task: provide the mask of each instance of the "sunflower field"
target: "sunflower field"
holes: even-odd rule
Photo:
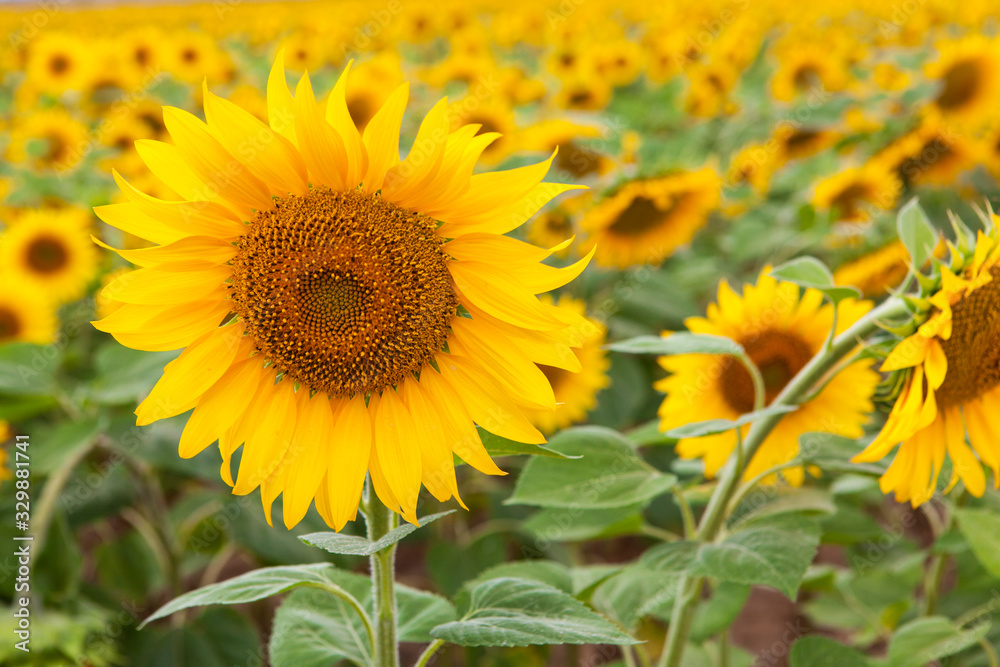
[[[0,665],[14,667],[430,667],[1000,667],[1000,216],[1000,31],[995,4],[984,0],[612,2],[608,0],[414,0],[263,2],[232,0],[134,7],[43,0],[0,7],[0,457]]]

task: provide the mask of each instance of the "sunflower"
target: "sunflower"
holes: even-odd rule
[[[858,287],[865,296],[883,296],[891,289],[898,286],[909,272],[909,253],[902,241],[896,240],[839,267],[834,273],[834,282],[838,285]]]
[[[16,279],[32,285],[46,294],[50,300],[62,303],[78,298],[94,275],[97,267],[97,254],[90,240],[87,215],[75,209],[39,209],[26,212],[11,225],[0,239],[0,264]]]
[[[873,158],[873,162],[879,162],[895,171],[906,185],[928,184],[949,186],[954,184],[961,173],[973,167],[980,157],[980,152],[976,146],[938,116],[928,115],[918,127],[895,141],[883,149]]]
[[[190,458],[217,440],[223,459],[222,476],[241,496],[259,487],[266,515],[281,493],[286,526],[300,522],[313,498],[322,517],[337,530],[355,516],[367,472],[381,501],[413,523],[421,483],[440,501],[458,495],[452,454],[487,474],[502,474],[482,446],[475,425],[519,442],[542,443],[545,437],[525,418],[525,409],[555,409],[553,390],[536,363],[572,368],[587,320],[575,312],[542,303],[534,296],[564,284],[582,272],[590,257],[562,270],[539,263],[551,253],[506,236],[551,198],[576,186],[541,182],[552,160],[508,171],[471,175],[476,161],[491,140],[469,125],[450,133],[447,100],[440,100],[423,119],[406,160],[399,161],[398,140],[409,85],[397,87],[361,135],[346,108],[346,70],[323,105],[317,102],[306,74],[291,95],[279,54],[268,83],[269,126],[207,90],[204,95],[207,124],[175,107],[163,111],[174,144],[140,141],[138,150],[154,173],[184,197],[179,203],[154,200],[117,179],[130,202],[97,208],[103,221],[159,244],[152,248],[118,253],[142,267],[111,283],[104,291],[125,305],[94,325],[129,346],[150,351],[185,348],[136,411],[140,425],[194,409],[180,439],[180,455]],[[229,465],[238,447],[243,446],[235,482]],[[254,154],[238,150],[250,137],[262,148]]]
[[[733,185],[750,185],[758,195],[762,195],[766,193],[769,187],[771,177],[776,167],[776,151],[768,148],[767,144],[753,143],[742,148],[733,158],[729,166],[728,173],[729,183]]]
[[[993,470],[994,486],[1000,485],[1000,451],[996,416],[1000,403],[1000,321],[1000,246],[994,226],[987,233],[979,232],[973,249],[963,251],[950,245],[950,262],[936,265],[934,273],[924,280],[917,318],[907,327],[911,334],[899,341],[880,368],[883,372],[892,373],[892,384],[901,388],[885,424],[870,445],[852,460],[859,462],[880,461],[899,445],[891,465],[879,481],[883,493],[894,492],[897,501],[910,503],[916,507],[933,497],[946,458],[951,460],[952,472],[948,490],[960,480],[975,497],[983,496],[986,482],[983,463]],[[959,228],[964,239],[960,246],[971,247],[971,232]]]
[[[784,387],[823,346],[834,322],[834,306],[823,303],[823,294],[810,288],[800,293],[800,287],[771,278],[766,268],[755,285],[745,285],[741,299],[723,279],[718,289],[718,303],[709,304],[706,317],[689,318],[684,323],[692,333],[727,336],[741,344],[764,378],[765,405],[769,405]],[[766,439],[747,466],[744,475],[747,480],[772,467],[793,459],[799,451],[799,435],[819,429],[848,437],[860,437],[872,406],[871,398],[880,376],[871,369],[872,360],[853,361],[832,377],[814,397],[783,418]],[[660,358],[660,365],[671,374],[653,386],[667,395],[659,409],[662,432],[690,422],[722,418],[731,420],[754,409],[754,392],[750,374],[731,357],[715,355],[684,355]],[[703,458],[706,477],[713,478],[738,443],[733,431],[722,434],[679,440],[676,451],[685,459]],[[836,332],[842,332],[870,309],[870,302],[847,299],[837,306]],[[792,485],[800,485],[805,475],[800,467],[783,470],[782,475]]]
[[[40,344],[48,344],[55,341],[58,323],[55,308],[48,295],[33,284],[27,283],[16,276],[7,274],[0,276],[5,289],[0,292],[0,345],[13,342],[26,342]]]
[[[775,58],[780,64],[772,82],[772,93],[775,98],[782,101],[791,101],[802,95],[813,94],[817,91],[836,92],[844,90],[851,81],[848,65],[840,54],[831,51],[829,47],[821,43],[811,44],[797,38],[793,44],[785,45],[776,49]]]
[[[729,62],[722,61],[710,63],[698,63],[689,67],[686,71],[689,83],[685,104],[687,110],[692,116],[707,117],[733,113],[739,108],[730,98],[730,94],[738,79],[739,73]]]
[[[902,183],[891,170],[885,169],[878,162],[861,167],[850,168],[819,182],[816,186],[812,204],[819,209],[832,210],[837,214],[837,219],[842,221],[857,222],[870,220],[869,208],[874,208],[886,211],[893,209],[903,188]]]
[[[26,163],[37,169],[63,172],[75,168],[83,158],[89,143],[88,129],[84,125],[63,108],[50,108],[26,114],[14,123],[10,132],[10,142],[7,150],[8,158],[13,162]]]
[[[606,334],[606,328],[595,320],[589,319],[582,346],[574,351],[579,361],[578,365],[572,368],[555,367],[542,364],[538,365],[551,384],[558,406],[555,411],[530,411],[527,415],[530,421],[544,433],[549,434],[584,420],[588,412],[596,406],[597,393],[611,383],[607,372],[611,364],[603,347]],[[558,301],[559,308],[568,308],[584,317],[586,306],[585,302],[562,294]],[[542,302],[551,303],[552,299],[544,294]]]
[[[940,82],[940,89],[932,103],[935,109],[951,119],[973,123],[991,118],[992,112],[1000,100],[1000,49],[994,40],[976,35],[953,41],[937,44],[942,58],[925,66],[925,75]]]
[[[162,32],[158,28],[151,26],[145,26],[128,32],[118,41],[118,53],[122,61],[125,74],[133,85],[140,85],[152,74],[158,72],[163,68],[164,46],[167,42]]]
[[[594,56],[594,68],[597,73],[606,79],[614,86],[618,87],[630,84],[637,79],[642,70],[643,63],[641,47],[633,41],[624,38],[620,38],[596,45]]]
[[[556,105],[562,109],[582,111],[594,111],[603,109],[610,101],[612,94],[612,88],[608,82],[590,72],[578,75],[564,81],[562,86],[555,98]]]
[[[513,111],[504,101],[493,101],[485,102],[472,94],[454,102],[449,106],[449,114],[453,131],[464,125],[479,125],[478,135],[490,134],[495,136],[494,140],[483,152],[480,159],[487,164],[496,164],[512,152],[513,136],[516,132]]]
[[[797,126],[790,123],[783,123],[777,128],[771,141],[776,142],[777,150],[776,161],[782,165],[792,160],[807,158],[828,148],[837,142],[840,138],[840,134],[833,130],[823,128],[803,126]]]
[[[230,64],[225,54],[220,51],[214,39],[205,33],[190,31],[177,31],[167,41],[170,51],[164,54],[165,66],[178,80],[190,83],[200,82],[206,77],[210,80],[226,79]]]
[[[600,128],[590,125],[583,125],[563,120],[547,120],[539,123],[525,130],[520,140],[520,147],[525,150],[540,151],[550,153],[554,150],[558,150],[555,165],[556,171],[565,173],[567,177],[577,180],[591,176],[600,176],[609,173],[614,167],[614,162],[609,158],[583,144],[588,139],[599,139],[602,134]]]
[[[584,248],[597,250],[597,262],[604,266],[617,266],[622,268],[643,263],[659,263],[680,246],[690,241],[696,231],[706,224],[709,212],[718,207],[720,196],[720,179],[711,168],[706,168],[695,172],[681,172],[657,178],[630,182],[590,211],[582,220],[581,227],[590,235]]]
[[[74,35],[63,33],[42,34],[31,44],[25,69],[28,81],[42,93],[59,94],[69,90],[81,90],[89,80],[92,72],[91,51],[87,44]]]

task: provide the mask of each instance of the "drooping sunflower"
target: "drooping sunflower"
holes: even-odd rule
[[[43,292],[54,302],[63,303],[80,297],[95,274],[98,259],[96,250],[90,240],[88,215],[76,209],[39,209],[22,213],[0,238],[0,261],[6,270],[16,279],[32,285]]]
[[[922,284],[919,315],[907,327],[911,334],[899,341],[880,368],[891,374],[890,383],[901,387],[884,427],[870,445],[852,460],[859,462],[881,461],[898,445],[893,461],[879,482],[883,493],[894,493],[897,501],[919,506],[933,497],[946,457],[953,468],[948,490],[961,480],[972,495],[982,497],[986,484],[983,463],[993,470],[994,486],[1000,485],[1000,428],[995,420],[1000,402],[1000,245],[995,225],[972,241],[972,234],[956,224],[962,237],[957,248],[951,244],[949,262],[936,265],[933,272]]]
[[[574,351],[579,363],[572,368],[564,368],[538,364],[552,387],[558,407],[553,411],[532,410],[527,415],[530,421],[544,433],[549,434],[584,420],[590,410],[595,407],[598,392],[610,384],[610,379],[607,373],[611,365],[603,346],[606,334],[606,328],[595,320],[588,318],[586,322],[587,329],[580,332],[583,336],[583,344]],[[585,317],[586,302],[562,294],[558,301],[559,308],[567,308]],[[545,294],[541,299],[545,303],[552,303],[552,298]]]
[[[381,501],[413,523],[421,483],[440,501],[458,495],[452,455],[488,474],[502,474],[482,446],[475,425],[520,442],[539,443],[545,439],[523,414],[526,409],[555,409],[553,390],[536,363],[572,368],[586,322],[578,313],[539,302],[535,295],[565,284],[581,272],[590,257],[562,270],[541,264],[550,252],[505,236],[554,196],[577,186],[541,182],[552,160],[512,170],[472,175],[474,164],[491,140],[469,125],[450,133],[447,99],[436,104],[424,119],[406,159],[399,161],[398,140],[409,85],[397,87],[361,135],[347,109],[345,70],[324,106],[317,102],[306,74],[291,95],[279,54],[268,83],[269,125],[205,90],[206,123],[178,109],[165,108],[165,121],[174,143],[139,142],[138,150],[154,173],[184,198],[170,203],[150,198],[118,179],[130,202],[98,208],[101,219],[160,245],[119,254],[142,267],[109,284],[105,291],[123,306],[94,325],[129,346],[147,350],[184,349],[136,411],[141,425],[193,409],[180,441],[180,455],[191,457],[218,440],[224,463],[221,474],[238,495],[260,488],[266,515],[280,493],[286,526],[300,522],[314,497],[322,517],[337,530],[355,516],[366,473]],[[243,447],[235,482],[230,462]],[[239,151],[252,136],[260,151]]]
[[[1000,50],[995,41],[976,34],[959,40],[939,43],[940,60],[927,64],[925,71],[927,77],[940,81],[940,89],[933,101],[933,107],[951,119],[967,123],[974,123],[992,119],[992,111],[1000,100]]]
[[[694,172],[682,172],[657,178],[630,182],[584,216],[581,226],[589,235],[583,247],[587,250],[597,247],[596,261],[601,265],[624,267],[645,263],[659,263],[680,246],[689,242],[697,230],[706,224],[709,213],[718,206],[720,197],[720,179],[712,169],[707,168]]]
[[[55,307],[48,295],[34,285],[26,283],[13,276],[5,274],[0,276],[4,289],[0,291],[0,345],[13,342],[26,342],[40,344],[51,344],[55,339],[58,324]]]
[[[785,386],[823,346],[833,324],[834,306],[823,303],[823,294],[810,288],[803,292],[794,284],[777,281],[765,271],[754,285],[745,285],[742,296],[735,293],[723,279],[719,286],[717,303],[709,304],[706,317],[688,318],[684,323],[692,333],[723,335],[740,343],[763,376],[765,388],[765,405],[769,405]],[[747,480],[772,467],[795,458],[799,450],[799,438],[803,433],[820,430],[849,437],[860,437],[872,405],[871,398],[880,377],[872,368],[872,359],[850,363],[830,379],[814,397],[783,418],[764,441],[744,471]],[[653,386],[667,395],[659,409],[660,427],[663,432],[687,423],[718,418],[733,419],[754,409],[753,383],[748,372],[733,357],[714,355],[682,355],[660,358],[660,365],[671,374]],[[679,440],[676,451],[685,459],[703,459],[706,477],[713,478],[738,443],[735,432]],[[837,305],[836,332],[842,332],[871,308],[870,302],[847,299]],[[805,476],[802,468],[788,468],[781,474],[792,485],[800,485]]]

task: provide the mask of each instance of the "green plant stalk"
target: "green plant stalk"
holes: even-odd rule
[[[845,356],[849,354],[866,338],[878,330],[880,321],[907,314],[907,309],[901,298],[893,297],[872,310],[848,328],[808,362],[777,396],[771,405],[797,405],[808,395],[813,386]],[[742,444],[722,469],[719,480],[702,517],[697,536],[699,541],[714,541],[724,522],[727,508],[738,486],[742,470],[741,461],[749,461],[766,438],[784,415],[778,414],[767,416],[753,424]],[[680,667],[692,620],[699,600],[703,578],[684,575],[679,584],[680,594],[676,597],[665,647],[658,662],[658,667]]]
[[[399,667],[399,656],[397,636],[397,609],[395,593],[395,552],[398,545],[394,544],[370,556],[370,572],[373,586],[374,664],[380,667]],[[397,526],[398,516],[380,501],[369,480],[367,481],[363,500],[365,512],[368,539],[373,542],[380,539]]]

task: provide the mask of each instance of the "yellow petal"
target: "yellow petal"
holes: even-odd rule
[[[366,175],[368,158],[361,136],[349,112],[346,100],[346,88],[351,66],[350,61],[342,72],[328,98],[326,112],[326,119],[343,141],[346,154],[347,168],[345,179],[348,184],[358,185]]]
[[[283,136],[294,146],[298,145],[296,134],[295,113],[295,102],[288,87],[283,62],[283,50],[279,50],[269,75],[267,86],[268,121],[271,128]]]
[[[107,298],[126,303],[154,305],[159,304],[178,304],[198,300],[203,300],[219,294],[224,298],[226,294],[225,280],[232,275],[232,266],[219,266],[193,271],[178,271],[157,267],[138,269],[118,277],[106,286],[101,293]]]
[[[253,175],[265,184],[272,195],[283,197],[289,194],[304,195],[307,189],[307,174],[305,164],[297,150],[289,140],[238,106],[209,92],[206,85],[204,92],[206,120],[212,133],[229,153],[244,163]]]
[[[213,237],[205,236],[197,236],[185,237],[164,245],[134,250],[113,248],[92,235],[92,241],[99,246],[113,251],[126,260],[141,267],[169,264],[174,270],[189,270],[224,264],[231,260],[236,254],[237,250],[234,245]]]
[[[363,397],[359,395],[343,402],[336,417],[335,438],[328,438],[330,468],[327,473],[328,481],[327,491],[331,507],[330,512],[333,527],[339,531],[356,516],[369,463],[372,457],[373,437],[372,417]]]
[[[237,424],[236,444],[243,439],[243,450],[233,494],[246,495],[262,484],[277,468],[291,445],[292,434],[287,428],[288,423],[294,423],[295,403],[292,381],[288,380],[274,383],[270,374],[266,374],[245,414]]]
[[[328,444],[335,431],[335,406],[325,394],[318,394],[310,398],[309,391],[299,391],[297,395],[298,405],[297,411],[298,417],[292,447],[287,454],[288,470],[283,496],[283,519],[287,528],[291,529],[303,519],[327,472],[331,461]]]
[[[386,173],[400,163],[399,152],[399,137],[401,125],[408,98],[409,84],[405,82],[394,91],[365,128],[363,139],[369,160],[367,170],[363,180],[365,193],[372,194],[382,188]]]
[[[124,304],[108,317],[93,323],[96,329],[110,333],[122,344],[130,348],[147,351],[168,351],[185,347],[201,336],[217,327],[225,315],[230,312],[231,302],[218,298],[217,300],[199,301],[167,306]]]
[[[421,197],[421,188],[433,179],[440,167],[445,153],[449,129],[447,98],[443,98],[431,109],[422,121],[412,146],[405,159],[399,164],[388,170],[383,182],[382,195],[385,200],[407,209],[411,202]]]
[[[528,289],[512,280],[501,269],[479,262],[468,262],[454,261],[449,263],[449,268],[463,303],[474,303],[484,311],[501,320],[527,329],[538,330],[552,330],[564,328],[566,324],[555,319]]]
[[[263,375],[268,372],[262,368],[262,359],[251,358],[232,365],[215,384],[204,393],[182,432],[179,445],[179,455],[184,458],[193,457],[222,436],[245,412],[249,402],[248,398],[260,383]]]
[[[464,506],[459,496],[454,467],[454,460],[451,448],[447,441],[447,433],[433,401],[425,395],[425,391],[416,379],[405,381],[400,387],[400,397],[412,417],[413,427],[412,436],[421,458],[421,479],[423,484],[437,500],[443,502],[454,496]]]
[[[138,425],[145,425],[161,419],[180,414],[192,408],[200,396],[212,386],[232,364],[244,339],[242,323],[217,328],[190,345],[179,357],[165,366],[162,376],[136,411]],[[244,347],[245,354],[249,352],[250,345]]]
[[[400,513],[411,523],[417,524],[416,506],[421,484],[421,459],[419,450],[408,439],[410,434],[414,429],[413,420],[404,403],[392,389],[387,389],[381,395],[374,424],[374,444],[382,474],[395,499],[400,503]]]
[[[353,189],[357,184],[348,184],[346,177],[348,170],[346,150],[342,139],[324,119],[315,99],[307,72],[300,80],[296,91],[295,104],[295,124],[296,134],[299,138],[299,148],[307,166],[311,182],[314,186],[323,184],[334,190],[342,190]]]

